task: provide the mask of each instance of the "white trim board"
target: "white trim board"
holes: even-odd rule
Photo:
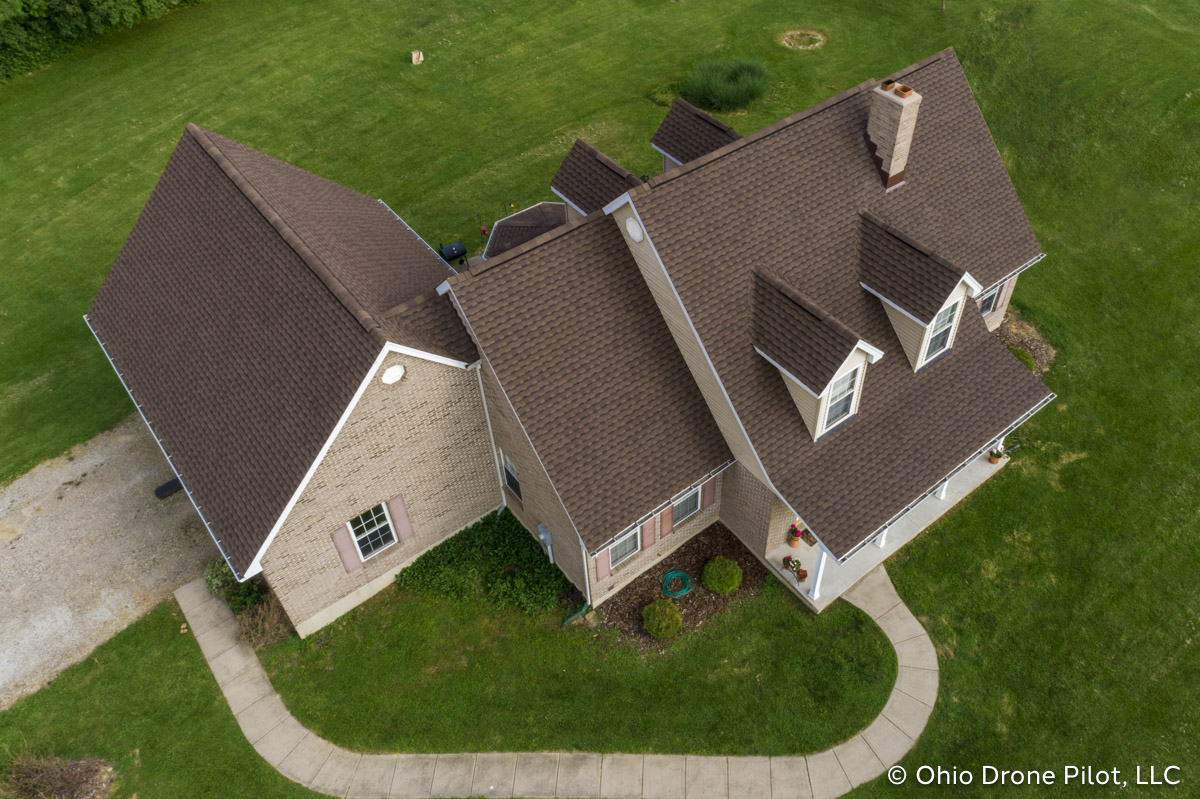
[[[859,284],[863,289],[922,327],[928,329],[936,318],[937,313],[927,322],[922,321],[896,303],[860,280]],[[951,292],[947,296],[946,300],[952,295],[959,285],[965,282],[968,288],[967,296],[972,299],[976,298],[983,289],[977,281],[966,272],[963,277]],[[946,306],[945,298],[942,305],[938,307],[938,313]]]
[[[1041,253],[988,287],[988,290],[998,287],[1006,283],[1016,277],[1024,271],[1030,268],[1038,263],[1046,257],[1046,253]]]
[[[284,524],[362,397],[368,387],[377,374],[387,356],[393,353],[406,355],[457,368],[468,369],[468,364],[389,342],[383,346],[340,418],[298,486],[295,490],[246,572],[245,579],[262,572],[262,558]]]
[[[684,162],[680,161],[674,156],[658,147],[656,144],[651,143],[651,147],[665,157],[674,163],[676,167],[682,166]]]
[[[586,217],[587,213],[580,208],[568,198],[552,186],[550,188],[552,192],[582,216]]]
[[[405,226],[407,230],[431,251],[437,258],[452,274],[457,275],[458,271],[454,269],[452,265],[440,256],[442,255],[436,251],[401,217],[382,199],[377,198],[377,201],[381,204],[399,221]]]

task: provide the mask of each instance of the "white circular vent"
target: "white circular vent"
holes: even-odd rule
[[[625,221],[625,226],[628,236],[635,242],[641,242],[644,237],[644,232],[637,220],[633,217],[628,217]]]
[[[405,367],[401,365],[395,365],[386,369],[382,376],[382,383],[389,385],[394,384],[401,380],[405,373]]]

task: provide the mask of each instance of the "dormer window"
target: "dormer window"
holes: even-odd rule
[[[827,431],[852,415],[854,409],[860,369],[856,369],[834,381],[831,385],[829,403],[824,428]]]
[[[938,313],[931,328],[929,341],[925,355],[926,362],[949,348],[951,337],[960,303],[956,302]]]

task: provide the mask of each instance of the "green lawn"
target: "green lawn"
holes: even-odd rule
[[[100,757],[112,763],[118,774],[118,797],[178,799],[185,797],[317,797],[271,769],[245,740],[190,631],[180,633],[183,616],[174,600],[159,605],[155,610],[56,678],[51,685],[0,715],[0,770],[11,755],[26,750],[66,757]]]
[[[302,641],[293,637],[269,648],[262,657],[278,692],[299,720],[334,743],[359,751],[412,752],[577,750],[610,752],[768,755],[816,751],[835,745],[869,724],[883,707],[896,677],[895,656],[885,636],[866,615],[844,603],[817,618],[771,577],[758,596],[742,599],[697,630],[685,630],[663,653],[642,650],[601,627],[562,626],[567,609],[527,613],[498,606],[478,586],[484,572],[449,554],[471,549],[451,539],[429,555],[447,576],[422,582],[437,587],[419,593],[390,588],[328,628]],[[543,556],[536,542],[510,516],[506,534],[485,520],[479,536],[504,540],[503,548],[528,552],[486,567],[490,573]],[[560,588],[550,583],[539,593],[553,600]]]
[[[1200,254],[1200,4],[1195,0],[970,3],[963,0],[904,2],[588,2],[421,3],[215,0],[83,48],[59,63],[0,89],[0,481],[113,424],[132,409],[79,318],[133,222],[185,121],[194,121],[386,200],[432,242],[471,236],[505,207],[547,198],[546,183],[574,137],[581,134],[638,173],[656,170],[647,139],[663,113],[644,93],[682,76],[693,61],[716,53],[764,58],[776,75],[767,97],[728,122],[745,132],[949,45],[956,47],[1048,258],[1022,279],[1015,301],[1061,352],[1047,382],[1062,398],[1021,430],[1025,447],[1004,474],[891,563],[902,595],[926,618],[943,656],[943,690],[930,725],[907,765],[1043,767],[1181,764],[1193,784],[1200,771],[1195,732],[1200,667],[1198,511]],[[787,52],[772,40],[787,27],[820,27],[830,42],[817,52]],[[91,694],[74,706],[80,728],[117,724]],[[877,782],[860,793],[890,797],[905,792]],[[1011,796],[1011,789],[974,787],[974,795]],[[412,48],[425,50],[425,66],[406,66]],[[242,745],[231,721],[224,746]]]

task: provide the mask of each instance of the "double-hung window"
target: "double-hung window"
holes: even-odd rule
[[[995,307],[1000,287],[998,286],[985,295],[980,302],[980,312],[985,315],[993,311]]]
[[[853,371],[835,380],[830,389],[829,405],[827,411],[824,429],[828,430],[850,416],[853,410],[856,392],[858,387],[859,368],[855,368]]]
[[[515,494],[518,499],[522,499],[521,489],[516,466],[505,452],[501,451],[502,466],[503,470],[505,483],[510,490]]]
[[[368,510],[351,520],[349,524],[361,557],[364,561],[381,550],[396,542],[396,537],[385,505],[381,503]]]
[[[926,362],[948,348],[958,309],[960,304],[956,302],[938,313],[931,328],[930,337],[925,356]]]
[[[672,515],[672,523],[677,525],[698,511],[700,506],[700,487],[696,487],[674,501]]]
[[[632,530],[620,537],[609,547],[610,563],[610,568],[614,568],[621,563],[629,558],[640,550],[640,528],[635,526]]]

